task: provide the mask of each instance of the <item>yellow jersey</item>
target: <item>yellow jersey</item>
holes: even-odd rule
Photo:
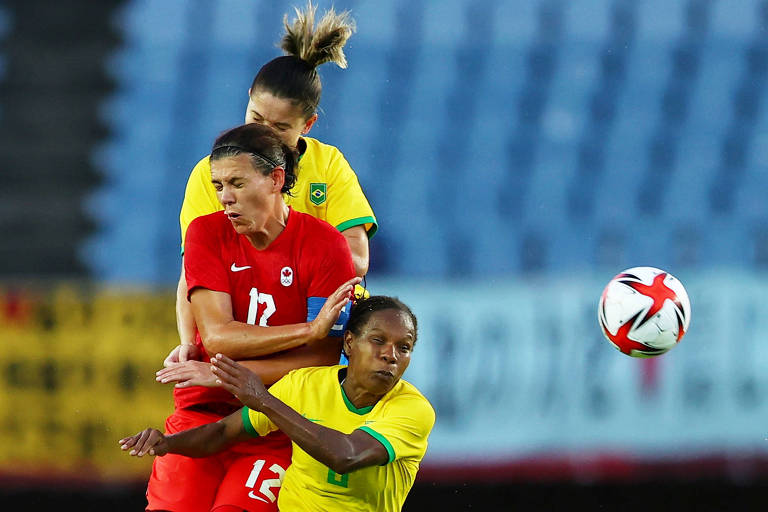
[[[329,223],[341,231],[359,225],[364,225],[369,238],[375,234],[378,225],[371,207],[361,188],[357,177],[343,155],[336,147],[322,143],[315,139],[303,136],[299,141],[301,153],[298,167],[297,180],[289,195],[284,195],[285,202],[295,210],[306,213]],[[192,171],[188,180],[180,215],[182,251],[187,229],[190,223],[197,217],[223,210],[211,180],[210,154],[199,161]]]
[[[311,421],[347,434],[360,429],[377,439],[387,450],[390,458],[385,465],[368,467],[345,474],[338,474],[313,458],[293,442],[292,462],[287,470],[278,499],[279,510],[325,511],[332,510],[384,512],[400,511],[413,484],[421,461],[427,449],[427,440],[435,421],[435,413],[430,403],[412,384],[402,380],[373,406],[358,409],[347,398],[340,383],[340,371],[346,371],[346,366],[337,365],[329,367],[313,367],[293,370],[269,388],[269,392]],[[246,430],[254,436],[263,436],[277,428],[266,415],[243,407],[243,422]]]

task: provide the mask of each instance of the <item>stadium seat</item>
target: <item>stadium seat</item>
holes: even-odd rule
[[[442,276],[493,271],[512,275],[527,271],[526,255],[540,251],[549,272],[583,267],[585,261],[618,264],[631,254],[637,259],[650,250],[636,239],[661,224],[666,238],[690,230],[696,234],[661,250],[667,261],[726,262],[740,257],[718,247],[709,259],[703,230],[712,216],[737,216],[754,225],[765,212],[756,192],[766,185],[759,168],[768,160],[760,150],[768,118],[760,108],[767,58],[759,39],[760,1],[739,0],[729,4],[691,1],[672,8],[664,0],[506,3],[452,0],[436,4],[421,1],[381,3],[366,1],[335,3],[336,10],[351,8],[359,26],[347,49],[349,69],[321,68],[325,88],[320,118],[311,135],[341,148],[356,171],[378,216],[382,230],[372,245],[383,253],[371,273]],[[115,135],[94,155],[109,179],[88,205],[101,224],[100,234],[84,249],[96,276],[171,283],[179,269],[177,212],[188,170],[206,151],[216,133],[241,122],[246,90],[259,64],[280,53],[276,46],[284,7],[265,1],[226,0],[197,10],[190,0],[175,0],[161,4],[139,0],[127,3],[116,21],[125,34],[125,45],[112,60],[111,71],[119,83],[118,92],[101,110]],[[129,221],[121,216],[119,205],[131,201],[142,211]],[[469,247],[465,261],[452,255],[458,245]],[[457,199],[470,202],[474,208],[456,208]],[[716,194],[729,186],[734,194]],[[144,256],[122,259],[128,253]]]
[[[7,11],[0,5],[0,42],[4,41],[6,33],[10,30],[10,26],[12,21]],[[0,83],[4,79],[6,68],[5,58],[3,53],[0,53]],[[2,112],[0,109],[0,120],[2,117]]]

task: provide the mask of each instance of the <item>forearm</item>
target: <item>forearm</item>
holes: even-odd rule
[[[243,405],[264,415],[279,429],[311,456],[337,473],[342,474],[365,467],[387,463],[391,455],[384,444],[368,432],[359,429],[347,434],[318,424],[306,418],[279,399],[280,389],[271,388],[276,395],[267,390],[259,377],[247,369],[243,364],[222,355],[213,357],[211,361],[212,370],[219,384],[238,398]],[[241,421],[235,424],[244,431],[245,427]],[[229,422],[233,423],[234,415],[229,415]]]
[[[182,272],[177,286],[176,303],[176,314],[177,328],[181,344],[194,344],[196,329],[194,318],[190,304],[187,298],[187,285],[182,265]]]
[[[296,348],[311,342],[316,341],[317,337],[313,332],[309,323],[294,324],[279,326],[256,326],[232,320],[203,331],[201,334],[206,351],[210,354],[221,353],[235,359],[247,359],[260,357]]]
[[[261,403],[259,410],[270,418],[275,425],[311,456],[337,473],[343,474],[357,468],[355,464],[357,458],[353,444],[348,435],[336,430],[322,426],[307,419],[278,399],[269,394]]]
[[[234,442],[226,438],[225,433],[225,425],[221,422],[214,422],[197,427],[174,434],[166,435],[166,440],[168,452],[191,457],[205,457],[219,452]]]
[[[258,375],[267,387],[275,382],[292,370],[300,368],[315,366],[327,366],[337,364],[341,353],[341,340],[336,338],[327,338],[317,342],[305,345],[292,350],[257,359],[243,360],[239,362]]]
[[[326,298],[320,310],[311,322],[296,323],[288,325],[269,326],[257,325],[234,320],[231,297],[228,293],[206,289],[192,284],[191,301],[192,311],[206,351],[210,356],[219,353],[236,360],[251,359],[281,352],[324,340],[332,329],[343,307],[347,305],[356,284],[360,283],[360,278],[355,277],[343,283]]]

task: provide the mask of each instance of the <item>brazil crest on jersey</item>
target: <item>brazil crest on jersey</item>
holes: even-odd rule
[[[186,239],[184,263],[189,295],[199,288],[227,293],[231,296],[234,320],[259,326],[274,326],[308,322],[308,303],[312,304],[316,297],[325,299],[342,284],[355,275],[349,247],[343,235],[327,223],[311,216],[290,209],[286,227],[265,250],[256,250],[244,235],[239,235],[223,212],[218,212],[195,219],[190,226]],[[188,388],[175,388],[174,393],[177,407],[186,407],[196,403],[218,401],[236,401],[232,395],[220,389],[196,386]],[[202,350],[202,344],[198,334],[196,342]]]

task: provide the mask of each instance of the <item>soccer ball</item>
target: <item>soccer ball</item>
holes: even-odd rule
[[[681,282],[669,273],[655,267],[634,267],[623,271],[610,280],[604,289],[599,301],[598,312],[599,323],[605,337],[621,352],[633,357],[653,357],[666,353],[678,343],[689,328],[691,311],[689,298]]]

